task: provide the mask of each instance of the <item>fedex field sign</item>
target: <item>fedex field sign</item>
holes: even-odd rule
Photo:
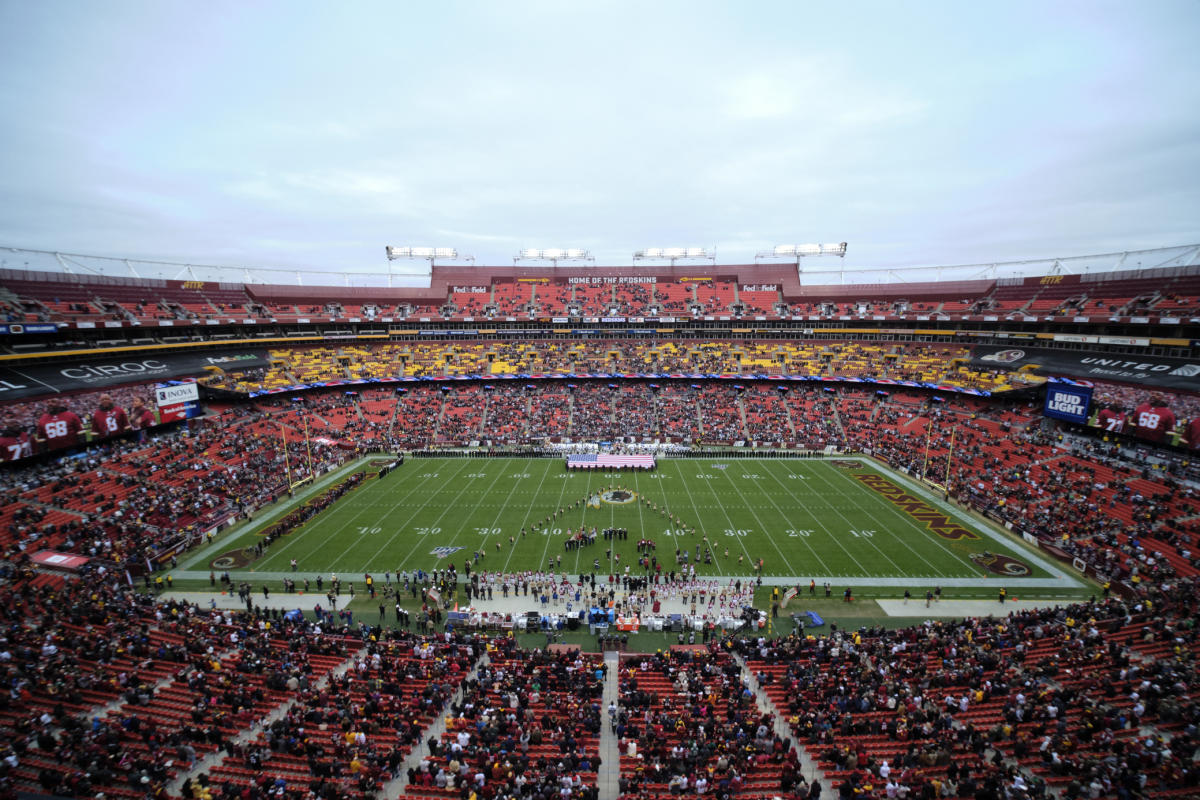
[[[1055,386],[1051,385],[1047,390],[1044,414],[1049,417],[1082,424],[1086,423],[1092,392],[1091,387],[1074,386],[1066,387]]]

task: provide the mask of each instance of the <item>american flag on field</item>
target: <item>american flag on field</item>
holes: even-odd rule
[[[582,455],[568,455],[566,464],[568,468],[611,468],[634,467],[654,467],[656,462],[654,455],[622,455],[600,454],[584,454]]]

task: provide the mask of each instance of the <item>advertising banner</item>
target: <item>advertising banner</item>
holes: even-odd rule
[[[156,400],[161,422],[165,423],[198,417],[201,413],[197,383],[192,382],[164,384],[155,388]]]
[[[1200,360],[1194,361],[1164,357],[1116,355],[1083,350],[1077,351],[1061,351],[1030,347],[977,346],[974,350],[970,364],[975,368],[1015,370],[1027,368],[1040,375],[1056,375],[1093,380],[1120,381],[1188,391],[1200,391]]]
[[[1079,424],[1085,424],[1088,418],[1088,414],[1092,393],[1092,387],[1075,384],[1066,384],[1054,382],[1047,385],[1044,412],[1045,416]]]
[[[32,397],[116,386],[141,381],[162,381],[178,377],[201,375],[212,365],[230,371],[269,366],[268,355],[265,349],[217,354],[188,353],[154,354],[131,353],[97,360],[71,361],[15,367],[0,367],[0,402]]]
[[[1087,424],[1107,434],[1122,436],[1132,436],[1155,443],[1200,450],[1200,396],[1192,393],[1174,392],[1153,387],[1122,385],[1097,381],[1093,388],[1092,412]]]

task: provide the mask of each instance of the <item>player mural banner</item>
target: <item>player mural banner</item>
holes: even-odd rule
[[[20,400],[0,406],[0,462],[17,460],[42,453],[96,443],[113,437],[130,436],[144,437],[147,430],[161,424],[200,415],[199,401],[182,399],[195,394],[196,383],[173,382],[167,386],[150,383],[130,384],[69,394],[56,394],[35,399]]]
[[[1092,387],[1076,384],[1066,384],[1054,382],[1048,385],[1045,399],[1044,412],[1046,416],[1074,423],[1083,424],[1087,422],[1092,393]]]
[[[53,364],[38,364],[16,368],[0,366],[0,402],[33,397],[109,387],[135,382],[160,381],[202,374],[211,367],[232,371],[269,366],[268,355],[264,349],[238,352],[153,354],[131,353],[99,360],[58,362]]]
[[[1150,356],[1112,354],[1084,351],[1060,351],[1029,347],[978,346],[973,351],[971,366],[983,369],[1017,370],[1027,368],[1040,375],[1059,375],[1092,380],[1121,381],[1188,391],[1200,391],[1200,361]]]
[[[1095,382],[1092,388],[1093,396],[1092,410],[1086,424],[1107,434],[1136,437],[1154,443],[1200,450],[1200,396],[1190,393],[1173,392],[1161,389],[1101,382]]]

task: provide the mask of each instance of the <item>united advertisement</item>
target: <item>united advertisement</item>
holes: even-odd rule
[[[1147,355],[1112,354],[1083,351],[1062,351],[1028,347],[979,346],[974,350],[970,365],[979,369],[1028,370],[1040,375],[1052,375],[1091,380],[1121,381],[1186,391],[1200,391],[1200,359],[1196,361]]]

